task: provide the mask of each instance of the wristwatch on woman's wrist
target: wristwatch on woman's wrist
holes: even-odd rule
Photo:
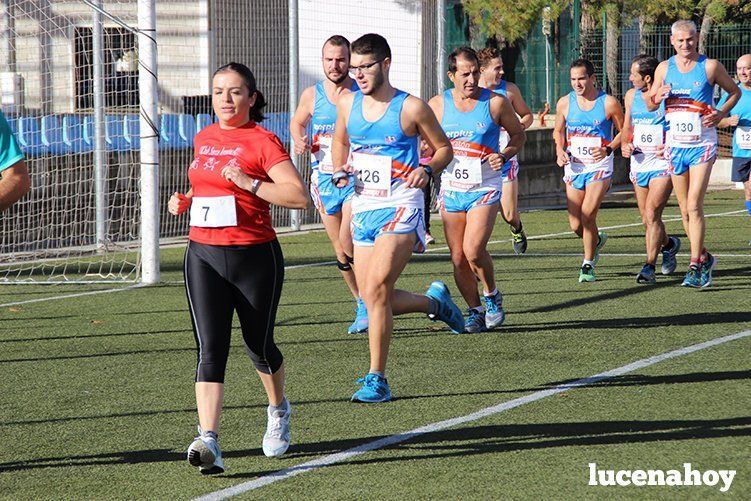
[[[431,167],[429,165],[425,164],[419,164],[419,166],[423,168],[427,175],[432,178],[433,176],[433,171]]]
[[[260,179],[253,179],[253,181],[249,190],[251,194],[256,194],[262,182]]]

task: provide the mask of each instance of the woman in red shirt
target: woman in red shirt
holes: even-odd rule
[[[229,350],[233,312],[237,311],[246,348],[261,379],[269,399],[267,431],[263,439],[263,451],[268,456],[278,456],[286,451],[290,442],[289,423],[291,407],[284,394],[284,373],[283,358],[273,339],[275,316],[280,297],[284,272],[283,256],[271,222],[269,204],[304,209],[309,205],[309,193],[277,136],[256,124],[264,118],[261,112],[266,103],[262,94],[257,90],[254,75],[245,65],[230,62],[213,73],[212,104],[219,121],[201,130],[194,140],[195,157],[187,171],[191,186],[187,194],[175,193],[169,201],[168,211],[175,216],[190,211],[189,244],[185,255],[184,272],[187,296],[198,352],[195,389],[199,419],[199,435],[188,448],[188,461],[205,474],[222,473],[224,466],[217,440],[224,388],[224,376]]]

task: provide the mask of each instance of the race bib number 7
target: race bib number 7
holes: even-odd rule
[[[352,153],[352,165],[354,169],[355,179],[355,192],[360,195],[368,197],[383,198],[388,198],[391,194],[391,176],[392,160],[390,156],[355,153]]]
[[[194,197],[191,204],[190,213],[190,226],[205,227],[211,228],[237,226],[237,216],[235,198],[232,194],[227,196],[207,197]]]
[[[747,150],[751,149],[751,126],[737,126],[735,133],[735,140],[738,148]]]
[[[682,112],[670,112],[667,116],[670,126],[670,133],[673,140],[680,142],[692,143],[700,141],[702,128],[700,114],[695,112]]]
[[[602,138],[595,136],[572,136],[570,144],[570,153],[578,162],[586,164],[595,163],[594,154],[596,150],[602,147]]]

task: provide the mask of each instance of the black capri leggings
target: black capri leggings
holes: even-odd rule
[[[218,246],[190,242],[185,255],[184,266],[185,282],[189,308],[198,350],[196,382],[223,382],[229,351],[233,312],[237,311],[247,352],[258,371],[272,375],[282,366],[283,358],[273,339],[276,312],[280,298],[284,274],[283,256],[278,241],[274,240],[267,243],[244,246]]]

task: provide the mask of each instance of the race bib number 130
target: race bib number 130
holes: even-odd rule
[[[667,115],[669,120],[671,137],[676,141],[681,142],[698,142],[701,137],[702,127],[700,114],[695,112],[672,112]]]

